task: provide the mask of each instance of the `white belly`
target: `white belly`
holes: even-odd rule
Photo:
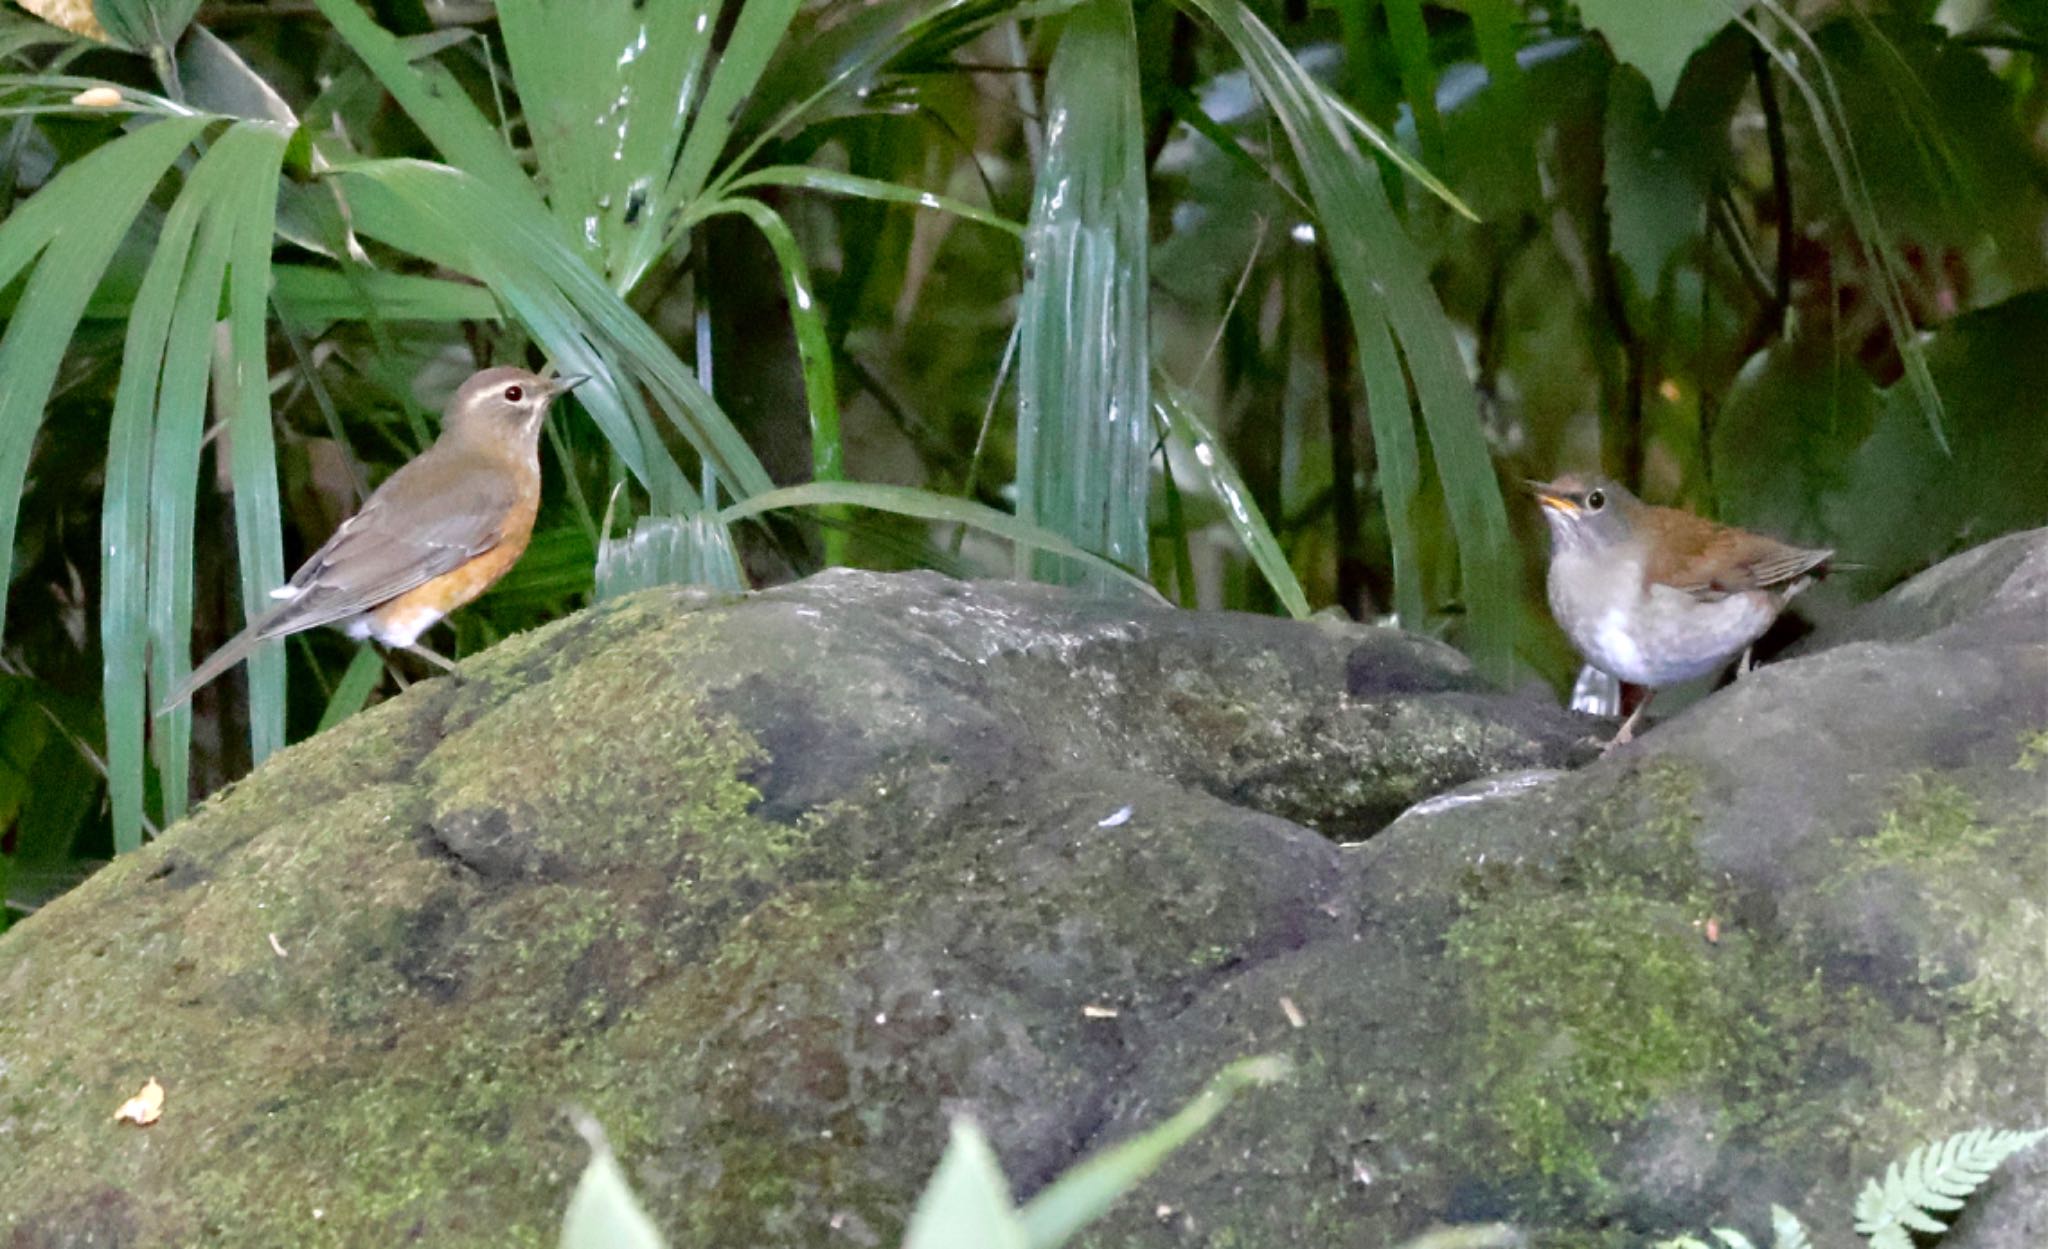
[[[1770,625],[1782,603],[1766,592],[1737,593],[1715,601],[1704,601],[1666,586],[1643,587],[1639,566],[1606,569],[1609,575],[1591,579],[1571,575],[1584,569],[1574,554],[1562,553],[1553,561],[1548,587],[1553,612],[1577,650],[1593,665],[1631,684],[1661,687],[1709,675],[1723,667]]]

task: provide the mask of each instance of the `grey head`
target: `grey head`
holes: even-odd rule
[[[1599,475],[1565,474],[1547,483],[1531,481],[1525,483],[1541,507],[1553,538],[1553,555],[1599,552],[1630,540],[1645,506],[1617,482]]]
[[[494,367],[477,372],[462,383],[444,410],[444,434],[467,440],[505,441],[529,438],[536,434],[540,420],[556,398],[587,379],[582,376],[547,378],[520,367]]]

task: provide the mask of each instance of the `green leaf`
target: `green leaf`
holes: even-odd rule
[[[1899,383],[1883,393],[1868,435],[1850,456],[1838,458],[1822,504],[1828,535],[1844,559],[1868,565],[1872,590],[1990,535],[2048,523],[2048,494],[2040,486],[2048,477],[2048,350],[2048,291],[2033,291],[1950,321],[1928,338],[1926,352],[1932,377],[1950,398],[1948,455],[1929,430],[1915,392]]]
[[[1294,618],[1305,619],[1312,613],[1307,598],[1284,552],[1218,437],[1189,402],[1163,381],[1153,389],[1156,411],[1171,443],[1181,447],[1200,473],[1209,493],[1221,501],[1229,524],[1281,604]]]
[[[559,1249],[665,1249],[666,1243],[638,1202],[607,1143],[593,1121],[585,1120],[578,1125],[591,1145],[592,1156],[573,1193],[564,1218]]]
[[[1675,256],[1699,237],[1704,227],[1707,191],[1694,175],[1693,167],[1660,146],[1657,108],[1641,75],[1618,65],[1610,73],[1604,134],[1606,206],[1612,225],[1612,250],[1634,280],[1636,294],[1644,301],[1654,299]]]
[[[1431,55],[1429,35],[1422,11],[1421,0],[1383,0],[1389,35],[1399,68],[1404,93],[1415,121],[1417,134],[1425,161],[1442,162],[1445,156],[1443,129],[1436,102],[1436,71]]]
[[[1871,1249],[1912,1249],[1910,1229],[1932,1234],[1944,1231],[1947,1225],[1928,1211],[1956,1211],[2007,1158],[2048,1138],[2048,1129],[2015,1132],[1980,1129],[1956,1134],[1913,1150],[1904,1160],[1890,1164],[1882,1180],[1870,1179],[1854,1204],[1855,1231],[1870,1238]]]
[[[1782,1206],[1774,1203],[1770,1208],[1770,1213],[1773,1232],[1772,1249],[1812,1249],[1806,1230],[1802,1222],[1791,1212]]]
[[[703,95],[702,75],[723,6],[719,0],[667,0],[659,4],[553,4],[534,0],[508,0],[498,6],[500,25],[551,206],[568,231],[613,279],[614,290],[631,290],[656,256],[673,204],[666,199],[666,183]]]
[[[761,186],[779,186],[916,206],[946,212],[964,219],[1021,237],[1025,228],[1009,219],[954,198],[907,186],[818,167],[777,165],[763,168],[741,176],[727,185],[727,191],[735,193]]]
[[[474,284],[412,274],[396,274],[356,267],[346,271],[301,265],[280,265],[273,267],[273,296],[281,312],[294,326],[314,328],[336,321],[368,320],[458,322],[500,320],[501,308],[488,289]]]
[[[199,7],[199,0],[93,0],[92,7],[102,27],[114,42],[133,50],[167,49],[175,46]]]
[[[184,88],[186,102],[194,108],[240,118],[275,122],[290,128],[298,126],[298,118],[285,99],[230,46],[203,27],[193,27],[179,52],[179,76]]]
[[[204,156],[182,196],[194,196],[199,219],[189,262],[174,301],[156,400],[154,440],[149,490],[149,622],[152,688],[160,697],[179,687],[190,669],[197,483],[209,407],[209,378],[222,290],[239,227],[238,192],[262,167],[264,127],[246,122],[229,130]],[[154,742],[166,824],[181,818],[187,810],[191,706],[186,702],[155,720]],[[282,681],[281,656],[273,645],[270,656],[251,657],[252,702],[264,696],[261,682]]]
[[[594,598],[600,602],[657,585],[701,585],[733,589],[745,583],[727,527],[716,518],[702,514],[693,518],[645,517],[637,521],[630,535],[621,539],[606,537],[600,544],[596,560]]]
[[[1049,72],[1045,95],[1047,141],[1026,237],[1027,277],[1021,298],[1017,459],[1018,516],[1142,573],[1147,561],[1150,425],[1147,240],[1148,214],[1134,25],[1128,0],[1092,0],[1069,16]],[[1037,576],[1067,582],[1087,581],[1080,569],[1053,559],[1035,561]]]
[[[1008,1184],[983,1134],[969,1121],[962,1118],[953,1121],[950,1142],[934,1175],[917,1203],[905,1234],[903,1249],[1024,1249],[1031,1244],[1014,1211]]]
[[[1274,1083],[1288,1075],[1289,1063],[1277,1054],[1239,1060],[1216,1075],[1196,1098],[1165,1122],[1132,1139],[1095,1154],[1060,1176],[1026,1205],[1021,1214],[1030,1249],[1054,1249],[1110,1208],[1116,1200],[1159,1167],[1166,1157],[1204,1129],[1244,1087]]]
[[[1047,552],[1085,565],[1104,582],[1120,581],[1155,601],[1159,596],[1148,581],[1126,569],[1081,548],[1063,536],[971,500],[908,487],[863,483],[809,483],[765,492],[726,508],[720,518],[727,524],[782,508],[847,506],[864,507],[943,523],[967,525],[1031,550]]]
[[[366,643],[360,646],[331,695],[314,732],[323,733],[361,710],[383,675],[385,665],[375,646]]]
[[[775,256],[782,275],[805,383],[811,425],[814,480],[841,481],[844,475],[837,398],[830,341],[818,309],[808,268],[788,224],[768,206],[745,196],[721,200],[706,216],[730,213],[743,216],[760,230]]]
[[[1425,627],[1416,509],[1420,469],[1408,380],[1426,426],[1455,535],[1466,610],[1464,643],[1481,671],[1502,682],[1512,673],[1520,567],[1468,373],[1419,252],[1401,230],[1372,167],[1362,159],[1328,97],[1266,26],[1240,0],[1183,0],[1217,26],[1241,56],[1256,86],[1282,124],[1304,173],[1318,216],[1318,232],[1347,303],[1358,345],[1379,468],[1378,481],[1394,559],[1396,611],[1405,627]]]
[[[723,153],[740,106],[753,91],[775,50],[782,42],[800,6],[800,0],[745,0],[713,73],[695,122],[690,128],[665,191],[664,203],[680,206],[690,203],[703,191],[717,159]]]
[[[1760,0],[1759,6],[1812,58],[1805,62],[1772,43],[1759,23],[1738,9],[1735,18],[1792,83],[1806,105],[1817,137],[1856,232],[1877,262],[1864,269],[1871,279],[1870,291],[1899,350],[1908,386],[1920,406],[1931,435],[1945,455],[1949,451],[1945,402],[1932,377],[1930,366],[1905,302],[1901,277],[1906,268],[1865,183],[1842,103],[1825,56],[1796,19],[1774,0]],[[1821,86],[1817,89],[1806,72],[1809,65]]]
[[[1326,101],[1353,130],[1385,158],[1451,209],[1467,220],[1476,223],[1481,221],[1481,216],[1428,168],[1340,97],[1326,93]]]
[[[358,231],[483,280],[566,372],[590,373],[595,379],[577,390],[576,401],[591,414],[633,474],[648,488],[658,513],[688,515],[702,506],[640,407],[639,386],[620,386],[625,379],[646,386],[661,411],[709,463],[732,495],[741,499],[771,487],[766,471],[725,414],[663,340],[558,236],[544,212],[529,201],[504,202],[490,187],[453,169],[417,161],[381,161],[349,166],[339,172],[349,187]],[[473,221],[492,219],[492,231],[476,231]]]
[[[235,162],[235,197],[226,205],[235,228],[228,278],[228,340],[219,387],[226,397],[228,438],[242,601],[245,618],[253,619],[271,606],[270,592],[286,581],[282,562],[283,534],[267,362],[271,246],[275,230],[278,180],[291,129],[279,125],[251,124],[237,127],[214,149]],[[281,647],[264,647],[248,660],[250,741],[253,762],[260,763],[285,745],[285,656]]]
[[[734,212],[752,222],[768,242],[781,272],[804,380],[811,435],[813,480],[822,482],[843,480],[843,451],[831,341],[818,308],[808,268],[792,232],[780,216],[764,204],[743,195],[722,199],[706,216]],[[842,528],[828,525],[824,535],[824,560],[829,566],[845,563],[845,536]]]
[[[538,197],[517,160],[498,133],[451,76],[430,61],[418,66],[398,39],[377,25],[356,0],[316,0],[317,7],[417,126],[449,161],[493,188],[500,195],[537,206]]]
[[[11,584],[15,534],[29,452],[68,342],[119,240],[173,160],[203,131],[204,118],[158,121],[104,145],[60,173],[0,226],[0,287],[6,287],[41,252],[41,257],[0,340],[0,433],[0,586]],[[140,658],[146,643],[146,623],[138,580],[134,599],[116,603],[110,586],[102,610],[103,647],[111,630],[121,634],[133,666],[118,660],[116,647],[107,645],[105,682],[110,732],[119,714],[131,731],[109,743],[118,846],[139,845],[142,822],[142,728],[145,701]],[[117,420],[115,452],[110,452],[105,499],[109,509],[102,547],[108,570],[142,566],[147,534],[137,511],[134,527],[113,524],[113,507],[146,507],[148,443],[121,458]],[[144,474],[139,488],[124,490],[116,475],[139,466]]]
[[[1603,36],[1617,60],[1640,69],[1650,84],[1657,108],[1667,106],[1690,57],[1732,19],[1734,11],[1728,0],[1608,0],[1579,0],[1579,10],[1586,25]]]

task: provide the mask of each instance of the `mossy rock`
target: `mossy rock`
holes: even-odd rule
[[[1168,1111],[1232,1058],[1273,1049],[1297,1059],[1292,1082],[1246,1098],[1088,1236],[1098,1246],[1388,1244],[1438,1222],[1505,1219],[1547,1245],[1623,1245],[1716,1221],[1758,1228],[1770,1200],[1836,1223],[1861,1175],[1922,1140],[1968,1126],[2048,1120],[2040,956],[2048,822],[2048,641],[2026,604],[1972,582],[1977,607],[1768,667],[1589,767],[1588,724],[1541,702],[1488,693],[1449,649],[1393,632],[1100,602],[1040,588],[839,572],[745,598],[651,590],[520,637],[281,756],[181,825],[0,937],[0,1240],[21,1249],[112,1244],[493,1245],[549,1242],[585,1153],[563,1109],[591,1111],[674,1244],[889,1245],[943,1145],[947,1115],[975,1115],[1021,1193]],[[2022,1159],[1971,1208],[1951,1245],[1984,1249],[2040,1243],[2048,1206]],[[163,1121],[146,1130],[113,1123],[112,1109],[152,1075],[169,1090]]]
[[[548,1241],[584,1154],[563,1109],[580,1105],[604,1123],[654,1212],[681,1244],[880,1243],[894,1238],[958,1110],[988,1124],[1020,1184],[1040,1183],[1078,1156],[1119,1077],[1160,1027],[1244,967],[1345,930],[1335,835],[1364,836],[1425,794],[1496,770],[1583,758],[1582,727],[1555,708],[1487,693],[1455,651],[1393,632],[1103,604],[1044,589],[843,573],[748,597],[652,590],[518,638],[281,755],[193,817],[0,937],[1,1241],[19,1248],[94,1244],[497,1245]],[[143,1131],[113,1122],[113,1109],[152,1075],[169,1090],[163,1121]]]

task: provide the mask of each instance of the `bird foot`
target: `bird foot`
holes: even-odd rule
[[[463,683],[465,679],[456,664],[428,647],[416,643],[401,648],[427,661],[447,673],[449,678],[457,684]]]

